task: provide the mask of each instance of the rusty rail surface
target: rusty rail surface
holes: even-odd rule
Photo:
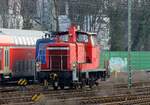
[[[150,94],[148,95],[138,95],[140,94],[136,95],[137,94],[133,95],[129,95],[117,96],[103,97],[93,97],[80,99],[81,102],[80,105],[88,105],[97,104],[112,105],[121,105],[119,104],[124,105],[132,105],[137,103],[150,102]]]
[[[18,91],[20,87],[21,86],[0,86],[0,92],[14,91]],[[134,82],[136,83],[132,83],[132,87],[136,87],[145,86],[150,86],[150,82]],[[28,90],[32,91],[32,90],[36,88],[36,89],[40,88],[41,90],[42,86],[41,84],[39,85],[29,85],[27,86]],[[121,84],[115,84],[114,83],[113,88],[127,88],[127,84],[123,84],[125,83]],[[102,86],[98,86],[98,88],[102,88]],[[105,87],[108,88],[110,87]]]

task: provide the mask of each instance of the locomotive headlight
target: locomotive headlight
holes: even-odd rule
[[[39,71],[41,70],[41,62],[36,62],[36,70]]]
[[[72,65],[73,68],[76,68],[76,64],[74,62]]]
[[[72,64],[72,69],[76,69],[77,65],[77,63],[75,62],[73,63]]]

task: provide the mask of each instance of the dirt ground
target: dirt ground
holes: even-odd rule
[[[117,84],[123,83],[127,83],[128,81],[128,73],[124,72],[120,72],[116,73],[112,73],[110,78],[107,80],[103,82],[108,83],[110,82],[111,83],[119,83]],[[135,82],[146,82],[150,81],[150,72],[142,71],[135,71],[137,72],[132,72],[132,80],[133,84]]]

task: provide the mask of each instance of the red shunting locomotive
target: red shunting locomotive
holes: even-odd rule
[[[37,51],[39,52],[36,57],[37,62],[36,63],[37,76],[39,81],[43,81],[48,80],[53,86],[56,90],[59,86],[62,90],[65,86],[73,87],[74,86],[79,86],[88,85],[92,86],[97,83],[96,82],[97,80],[102,78],[106,78],[107,74],[107,70],[105,69],[100,69],[100,49],[98,44],[97,43],[97,38],[96,34],[78,31],[75,26],[71,26],[68,31],[64,32],[58,32],[52,33],[51,37],[52,36],[56,37],[52,39],[48,37],[42,40],[51,40],[37,45],[38,49]]]

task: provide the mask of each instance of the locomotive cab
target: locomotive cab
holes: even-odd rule
[[[75,27],[71,27],[70,26],[69,31],[63,32],[56,32],[51,35],[55,36],[52,43],[46,43],[40,48],[38,45],[39,49],[39,53],[37,56],[37,76],[39,81],[42,81],[47,80],[51,83],[52,83],[54,88],[58,88],[59,85],[62,89],[65,86],[72,86],[77,83],[81,85],[85,84],[89,84],[90,83],[85,81],[92,79],[94,81],[102,77],[104,77],[105,73],[105,71],[99,69],[99,61],[100,49],[98,44],[97,43],[96,38],[96,34],[78,31],[77,31]],[[53,40],[50,37],[49,40]]]

